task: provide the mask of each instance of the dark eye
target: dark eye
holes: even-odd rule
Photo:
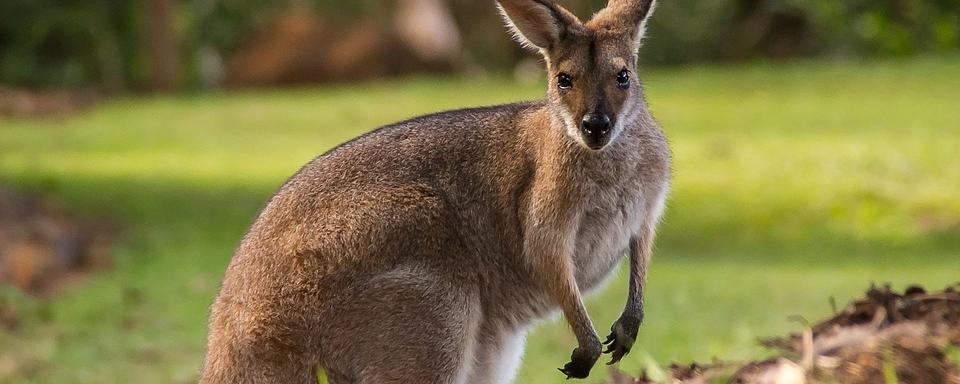
[[[623,89],[627,89],[630,84],[630,73],[627,69],[623,69],[618,73],[617,78],[617,84],[618,88]]]
[[[557,84],[560,89],[565,90],[570,90],[573,86],[573,81],[572,77],[564,73],[562,73],[557,76]]]

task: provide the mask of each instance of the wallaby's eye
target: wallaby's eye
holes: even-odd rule
[[[630,73],[627,69],[623,69],[618,73],[617,78],[617,84],[618,88],[623,89],[627,89],[630,84]]]
[[[559,89],[565,90],[570,90],[573,86],[573,81],[572,77],[564,73],[560,73],[557,77],[557,83]]]

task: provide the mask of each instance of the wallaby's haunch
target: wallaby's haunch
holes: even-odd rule
[[[518,41],[544,54],[550,79],[545,101],[448,112],[414,119],[376,130],[320,156],[291,178],[269,202],[241,243],[229,266],[210,318],[209,348],[202,374],[202,383],[315,383],[315,367],[323,368],[333,383],[511,383],[521,359],[525,334],[534,322],[560,309],[579,343],[562,372],[568,377],[587,378],[603,347],[582,302],[582,292],[601,285],[629,249],[629,294],[623,314],[613,325],[605,343],[614,363],[630,351],[643,316],[643,287],[656,227],[664,206],[670,175],[670,153],[664,135],[648,111],[636,71],[638,50],[654,0],[613,0],[587,24],[549,0],[500,0],[501,10]]]

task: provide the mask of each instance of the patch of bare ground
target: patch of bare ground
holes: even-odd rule
[[[45,90],[7,87],[0,85],[0,117],[35,118],[63,118],[71,116],[83,111],[97,103],[99,97],[95,91],[87,89],[77,90],[60,89],[56,90]]]
[[[0,284],[11,284],[26,293],[36,296],[48,296],[82,279],[90,273],[108,267],[110,263],[109,252],[116,230],[112,226],[101,221],[92,221],[80,219],[70,214],[59,204],[48,199],[20,194],[0,185]],[[6,327],[15,326],[15,317],[0,308],[0,323]]]
[[[781,384],[825,383],[876,384],[892,383],[907,384],[960,384],[960,366],[950,358],[950,352],[960,349],[960,284],[932,293],[919,286],[908,287],[904,292],[896,292],[890,286],[872,287],[864,295],[830,317],[811,326],[801,333],[762,340],[761,344],[774,350],[778,356],[767,360],[741,363],[720,363],[681,365],[671,366],[666,378],[654,380],[644,371],[638,379],[617,371],[612,374],[612,384],[645,384],[660,383],[683,384],[706,383]]]

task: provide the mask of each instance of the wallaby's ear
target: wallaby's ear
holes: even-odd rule
[[[570,12],[548,0],[498,0],[497,4],[505,22],[516,40],[526,47],[542,50],[547,50],[559,43],[570,30],[580,25],[580,21]]]
[[[634,50],[638,50],[640,47],[645,34],[647,23],[655,8],[657,0],[609,0],[607,7],[595,15],[590,24],[602,26],[603,28],[619,30],[628,35],[633,39]]]

